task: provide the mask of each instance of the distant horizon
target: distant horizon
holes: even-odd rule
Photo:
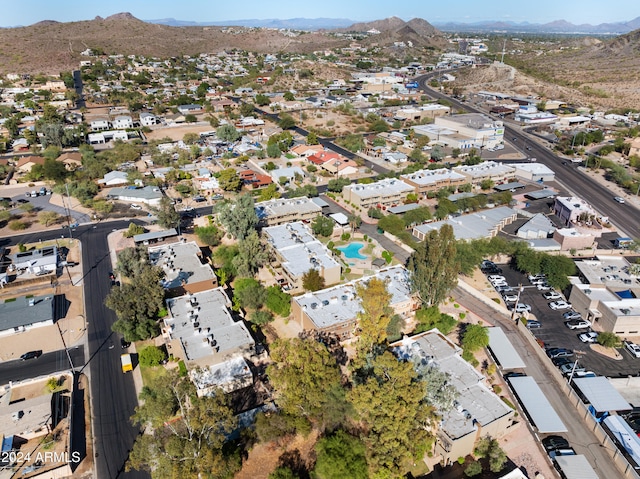
[[[180,3],[169,0],[111,0],[108,5],[89,4],[85,1],[69,0],[60,5],[48,0],[25,0],[3,10],[0,26],[6,28],[32,25],[42,21],[74,22],[91,20],[98,16],[105,18],[115,14],[126,12],[143,21],[173,19],[179,22],[198,22],[203,23],[260,20],[317,19],[347,19],[357,23],[376,21],[395,16],[407,21],[413,18],[421,18],[431,23],[451,23],[506,22],[542,24],[563,20],[576,25],[628,22],[640,16],[640,3],[635,0],[613,0],[605,4],[598,0],[566,0],[562,2],[555,0],[539,0],[533,4],[517,4],[508,0],[493,0],[488,8],[482,3],[471,0],[461,0],[447,4],[426,0],[419,3],[391,4],[382,0],[354,0],[347,2],[340,0],[325,0],[320,11],[317,5],[299,3],[292,5],[288,2],[266,2],[254,0],[244,0],[241,10],[251,15],[238,15],[237,4],[215,4],[200,0],[184,0]]]

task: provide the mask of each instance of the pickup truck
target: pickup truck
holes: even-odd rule
[[[121,358],[122,372],[125,373],[133,370],[131,355],[127,353],[128,354],[121,354]]]

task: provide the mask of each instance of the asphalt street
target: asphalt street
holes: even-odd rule
[[[130,221],[116,221],[78,227],[72,234],[82,242],[83,282],[87,323],[87,334],[88,356],[81,372],[88,373],[90,380],[93,444],[96,475],[97,479],[117,478],[148,479],[148,473],[136,471],[125,473],[124,466],[136,437],[140,433],[139,428],[132,426],[130,420],[138,403],[132,374],[122,374],[120,362],[120,338],[110,330],[116,315],[103,304],[111,286],[109,272],[113,269],[108,248],[107,237],[112,230],[126,228]],[[16,244],[50,240],[69,235],[68,229],[57,229],[0,239],[0,245]],[[58,351],[30,361],[28,367],[59,367],[63,364],[69,368],[64,351]],[[71,350],[72,358],[85,352]],[[33,368],[21,377],[34,376]],[[75,365],[82,364],[82,358],[73,359]],[[3,365],[0,369],[0,376],[4,374]]]
[[[624,204],[619,204],[613,199],[614,195],[608,188],[593,180],[577,168],[572,167],[570,163],[563,165],[563,160],[547,148],[534,141],[534,137],[515,127],[505,122],[505,140],[521,145],[526,144],[531,150],[524,150],[528,156],[536,158],[537,162],[541,163],[555,171],[557,181],[561,183],[574,194],[583,198],[603,215],[609,217],[610,221],[630,237],[640,237],[640,211],[628,202]],[[422,76],[417,79],[423,91],[433,98],[446,100],[451,103],[454,108],[464,111],[486,114],[482,111],[473,107],[466,103],[460,102],[429,87],[427,82],[434,74]]]
[[[23,361],[19,359],[0,363],[0,384],[7,384],[11,381],[19,381],[23,379],[48,375],[70,370],[71,368],[66,352],[62,350],[42,354],[39,358]],[[77,368],[84,366],[85,354],[83,346],[77,346],[68,351],[74,366]]]

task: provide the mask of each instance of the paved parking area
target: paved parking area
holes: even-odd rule
[[[531,331],[537,338],[543,341],[546,347],[560,347],[574,350],[581,364],[588,370],[600,375],[611,377],[624,377],[640,375],[640,358],[634,358],[626,350],[620,349],[621,359],[619,360],[608,357],[593,351],[588,344],[582,342],[578,339],[578,335],[591,329],[571,330],[565,326],[562,314],[569,310],[554,311],[548,306],[548,302],[543,296],[543,292],[538,290],[535,286],[531,285],[526,276],[515,270],[508,264],[498,264],[503,271],[503,275],[510,286],[516,290],[520,284],[524,287],[520,297],[520,302],[531,305],[532,309],[530,319],[536,319],[542,323],[542,327]],[[597,323],[593,328],[597,330]]]

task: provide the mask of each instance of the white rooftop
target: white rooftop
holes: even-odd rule
[[[598,256],[596,260],[584,260],[575,262],[581,276],[590,284],[603,284],[610,288],[621,289],[635,288],[640,286],[637,277],[629,274],[629,264],[623,257],[609,256]]]
[[[179,287],[185,284],[191,284],[203,281],[211,281],[213,286],[216,280],[216,276],[212,268],[207,264],[203,264],[200,259],[201,251],[198,245],[194,241],[185,243],[178,242],[159,246],[149,247],[148,250],[151,264],[161,266],[166,276],[161,280],[162,284],[165,289],[170,289]]]
[[[514,173],[515,169],[508,165],[492,161],[485,161],[476,165],[463,165],[452,168],[456,171],[472,178],[483,177],[489,175],[504,175]]]
[[[359,299],[356,294],[355,285],[365,282],[374,277],[384,280],[388,280],[387,290],[391,295],[391,300],[389,306],[393,308],[397,304],[407,301],[411,298],[411,287],[409,279],[409,272],[402,266],[394,266],[385,269],[372,276],[364,277],[358,280],[315,292],[311,292],[293,298],[307,314],[314,324],[321,329],[347,322],[355,319],[358,313],[362,310]]]
[[[515,219],[517,216],[517,212],[509,207],[499,207],[478,212],[460,216],[455,218],[420,225],[415,227],[414,230],[426,234],[432,230],[438,230],[445,224],[450,224],[453,228],[455,238],[461,240],[468,240],[489,237],[493,235],[495,230],[507,220],[511,218]]]
[[[521,170],[529,172],[533,174],[537,174],[552,175],[556,173],[544,164],[535,162],[536,163],[512,163],[506,164],[516,170]]]
[[[432,185],[445,180],[454,181],[463,180],[467,177],[457,172],[446,168],[439,168],[441,169],[429,170],[422,169],[410,174],[402,175],[399,177],[402,179],[410,180],[415,183],[422,186]]]
[[[382,196],[388,196],[405,193],[410,193],[414,191],[415,188],[397,179],[386,178],[370,184],[351,184],[344,187],[345,190],[350,190],[361,198],[368,198]]]
[[[172,339],[179,339],[187,360],[192,361],[211,356],[213,364],[225,359],[224,354],[242,348],[252,347],[256,343],[242,321],[235,322],[231,315],[229,308],[231,304],[223,289],[219,287],[214,289],[169,299],[166,302],[170,317],[164,320],[166,326]]]
[[[221,388],[226,394],[242,388],[246,387],[252,383],[253,375],[246,360],[241,356],[237,356],[221,363],[200,368],[193,369],[189,372],[192,381],[200,391],[206,391],[210,389]]]
[[[321,213],[322,208],[316,204],[313,200],[306,197],[296,197],[298,198],[284,199],[274,199],[257,203],[255,205],[256,213],[260,219],[272,217],[286,216],[297,213],[301,214],[313,212]]]
[[[318,240],[312,234],[308,227],[303,222],[294,222],[283,225],[269,227],[263,229],[267,239],[284,259],[282,265],[294,278],[299,277],[311,269],[319,270],[338,267],[339,265],[327,248]]]

